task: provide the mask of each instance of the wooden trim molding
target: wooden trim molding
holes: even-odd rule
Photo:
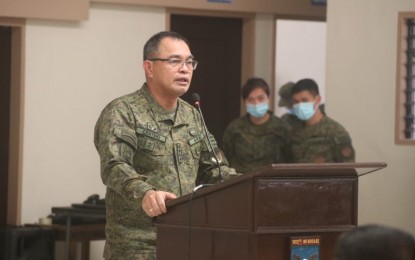
[[[406,27],[407,29],[406,21],[409,17],[415,19],[415,12],[402,12],[398,14],[398,24],[397,47],[397,54],[396,77],[396,91],[395,114],[395,144],[406,145],[415,145],[415,140],[405,138],[404,134],[405,124],[404,120],[405,110],[404,105],[406,97],[405,95],[406,81],[405,82],[406,70],[405,66],[406,62],[406,54],[407,46],[406,42],[407,32]]]
[[[70,20],[79,21],[88,19],[90,0],[85,0],[33,0],[27,1],[23,0],[0,0],[0,17],[33,18],[64,20]]]
[[[226,12],[240,12],[274,14],[283,17],[295,17],[306,20],[326,20],[326,7],[313,5],[309,0],[299,0],[295,1],[279,0],[245,0],[225,2],[209,0],[107,0],[95,0],[91,1],[87,0],[33,0],[29,1],[21,0],[0,0],[0,17],[30,18],[78,21],[87,20],[89,16],[90,3],[99,3],[122,4],[169,8],[179,8],[205,11]]]
[[[302,17],[306,20],[326,20],[326,6],[315,6],[308,0],[286,1],[288,0],[255,0],[257,1],[248,0],[230,1],[229,3],[217,1],[217,2],[206,0],[125,0],[93,0],[93,2],[121,4],[126,4],[161,7],[168,8],[176,8],[206,11],[225,12],[235,12],[260,13],[280,15],[290,17]]]
[[[7,224],[12,225],[21,225],[22,187],[23,139],[23,131],[24,91],[24,63],[25,29],[25,19],[9,18],[0,18],[0,25],[12,27],[12,38],[11,69],[11,80],[10,113],[10,134],[9,157],[8,184],[8,191],[7,195],[8,199],[7,204]]]

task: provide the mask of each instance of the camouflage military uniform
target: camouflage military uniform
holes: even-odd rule
[[[327,116],[323,116],[320,122],[315,125],[307,126],[304,121],[299,121],[292,126],[291,138],[292,156],[293,163],[308,163],[343,162],[355,162],[355,154],[351,139],[348,133],[342,125]]]
[[[281,116],[281,119],[289,124],[290,126],[294,124],[299,121],[301,121],[297,116],[293,114],[285,113],[285,114]]]
[[[226,156],[229,161],[231,167],[235,168],[237,172],[244,173],[250,172],[262,166],[274,163],[282,163],[287,162],[287,154],[289,151],[289,125],[278,117],[272,115],[268,121],[260,125],[253,124],[249,119],[249,114],[231,121],[224,133],[223,140],[223,148]]]
[[[106,236],[106,243],[104,253],[105,259],[143,259],[148,260],[155,259],[155,244],[156,234],[150,218],[146,214],[141,207],[143,194],[150,189],[162,190],[174,193],[178,196],[190,193],[195,186],[195,179],[199,183],[212,183],[218,180],[218,170],[212,162],[212,154],[202,127],[200,115],[197,110],[179,98],[177,112],[172,114],[164,109],[152,98],[145,83],[141,89],[133,93],[114,100],[103,110],[96,124],[94,142],[100,156],[101,164],[101,178],[107,187],[106,198],[107,213]],[[234,170],[227,167],[226,158],[221,168],[224,173],[233,174]]]

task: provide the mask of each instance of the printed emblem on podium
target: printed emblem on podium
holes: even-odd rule
[[[320,237],[316,236],[305,236],[303,237],[291,237],[290,239],[291,251],[291,255],[290,259],[293,260],[318,260],[320,259],[319,255],[320,249]]]

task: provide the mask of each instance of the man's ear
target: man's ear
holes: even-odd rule
[[[317,102],[316,102],[318,106],[321,102],[321,96],[319,95],[317,95],[315,99],[316,99]]]
[[[319,95],[318,94],[315,98],[314,108],[315,110],[319,109],[319,105],[321,104],[321,96]]]
[[[151,61],[145,60],[143,63],[143,68],[147,77],[149,78],[153,78],[153,65]]]

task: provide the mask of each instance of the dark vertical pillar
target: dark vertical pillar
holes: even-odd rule
[[[7,219],[8,181],[9,144],[10,112],[10,97],[11,75],[11,38],[12,28],[8,27],[0,26],[0,226],[6,225]]]

